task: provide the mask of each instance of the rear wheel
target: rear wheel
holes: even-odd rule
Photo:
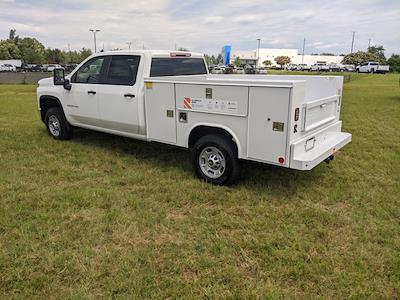
[[[48,109],[45,116],[45,122],[49,135],[56,139],[62,139],[64,140],[71,139],[73,131],[70,125],[66,120],[64,115],[60,108],[56,107],[55,107]]]
[[[200,138],[196,143],[193,150],[193,165],[196,175],[201,179],[207,182],[218,185],[228,185],[234,182],[238,177],[240,170],[239,162],[237,156],[237,152],[234,143],[227,138],[221,135],[208,135]]]

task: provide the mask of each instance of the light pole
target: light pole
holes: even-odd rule
[[[259,61],[259,57],[260,45],[261,39],[259,38],[256,40],[258,41],[257,52],[257,57],[256,68],[258,65]]]
[[[304,37],[303,43],[302,58],[302,65],[304,61],[305,47],[306,40]]]
[[[355,37],[355,33],[353,30],[352,35],[352,40],[351,49],[351,53],[353,53],[354,43]]]
[[[90,29],[89,31],[93,32],[94,40],[94,50],[95,54],[97,52],[97,48],[96,35],[97,32],[100,32],[100,30],[96,29]]]
[[[128,42],[126,43],[128,46],[130,51],[132,43],[133,42]]]

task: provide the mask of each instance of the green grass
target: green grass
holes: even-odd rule
[[[192,174],[189,151],[154,143],[147,143],[84,130],[77,131],[73,140],[65,142],[49,138],[36,110],[35,85],[0,85],[0,298],[140,298],[368,298],[399,298],[400,292],[400,100],[399,75],[353,75],[352,80],[345,85],[342,114],[344,130],[353,133],[353,142],[340,151],[331,165],[322,164],[307,173],[254,163],[244,162],[241,181],[233,187],[217,187],[200,182]]]

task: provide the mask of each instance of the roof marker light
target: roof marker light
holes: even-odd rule
[[[172,57],[191,57],[191,53],[187,52],[171,52],[170,55]]]

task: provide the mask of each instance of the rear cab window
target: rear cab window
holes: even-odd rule
[[[197,57],[198,58],[192,57],[153,57],[152,60],[150,73],[150,77],[171,76],[195,75],[208,74],[206,66],[203,58]]]

